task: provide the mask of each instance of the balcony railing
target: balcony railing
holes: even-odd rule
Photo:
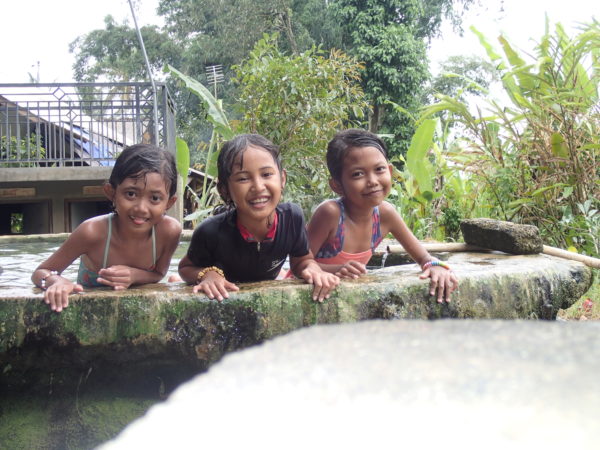
[[[165,85],[158,84],[155,96],[149,83],[86,83],[54,84],[0,84],[0,167],[110,166],[125,146],[143,142],[156,144],[168,149],[175,149],[175,108]]]

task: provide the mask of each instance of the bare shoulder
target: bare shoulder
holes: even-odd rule
[[[101,241],[104,242],[108,233],[108,221],[106,215],[103,215],[90,218],[81,223],[72,233],[73,238],[84,239],[89,242]]]
[[[394,206],[387,201],[384,201],[379,205],[379,209],[381,220],[394,220],[401,219],[401,217]]]
[[[165,236],[169,238],[176,238],[178,239],[181,234],[182,230],[182,226],[179,221],[169,216],[165,216],[157,225],[157,232],[160,234]]]
[[[402,231],[406,226],[402,218],[394,206],[388,202],[384,201],[379,207],[380,215],[381,229],[382,233],[386,234],[390,232],[394,233],[398,233]]]
[[[333,219],[338,220],[341,212],[339,205],[336,200],[331,199],[323,202],[318,206],[313,215],[313,218],[318,218],[321,220]]]

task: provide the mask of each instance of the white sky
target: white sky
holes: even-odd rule
[[[81,35],[98,28],[103,28],[103,18],[110,13],[119,23],[126,19],[133,26],[128,0],[3,0],[0,10],[0,83],[24,83],[29,81],[28,72],[36,76],[39,60],[41,82],[72,82],[73,55],[68,52],[69,43]],[[472,23],[491,40],[501,30],[505,31],[510,40],[522,49],[533,48],[530,38],[539,39],[544,29],[544,12],[548,13],[551,23],[559,21],[569,28],[574,22],[590,21],[593,15],[600,20],[600,0],[505,0],[503,13],[498,12],[500,1],[485,0],[489,10],[468,14],[464,19],[465,37],[460,38],[446,31],[444,38],[433,43],[430,56],[434,73],[437,66],[434,62],[455,54],[483,54],[475,36],[467,29]],[[163,22],[154,14],[159,0],[135,0],[139,7],[136,15],[140,26],[150,23],[159,25]],[[496,7],[488,5],[498,3]]]

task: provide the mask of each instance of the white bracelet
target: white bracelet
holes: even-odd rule
[[[49,273],[42,277],[40,281],[40,287],[42,290],[46,290],[46,279],[54,275],[58,275],[58,271],[50,270]]]

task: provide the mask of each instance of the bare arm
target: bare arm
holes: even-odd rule
[[[434,259],[421,244],[407,226],[394,208],[388,202],[383,202],[380,207],[382,228],[382,233],[386,233],[389,230],[416,262],[422,267],[425,263]],[[441,267],[427,267],[420,276],[421,279],[430,278],[430,295],[436,296],[439,303],[450,301],[450,295],[458,286],[458,280],[452,271]]]
[[[408,227],[395,209],[388,202],[384,202],[379,206],[382,234],[385,236],[388,232],[392,234],[396,240],[400,243],[415,262],[421,266],[426,262],[433,259],[426,249],[421,244]]]
[[[35,285],[44,289],[44,301],[48,304],[52,310],[59,312],[64,308],[68,306],[68,295],[73,292],[80,292],[84,290],[82,286],[65,278],[60,275],[73,261],[83,254],[87,254],[90,248],[94,244],[97,237],[103,235],[100,233],[101,223],[95,220],[91,220],[83,223],[75,229],[57,251],[52,254],[48,259],[40,264],[34,271],[31,278]]]

